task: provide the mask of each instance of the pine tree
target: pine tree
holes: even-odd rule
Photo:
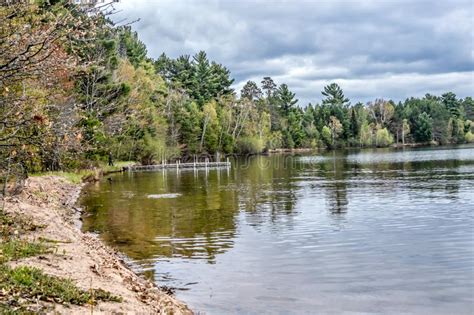
[[[323,100],[323,104],[336,105],[342,106],[349,105],[349,99],[345,97],[343,92],[339,85],[335,83],[331,83],[330,85],[324,87],[324,92],[323,90],[322,94],[327,97]]]
[[[291,92],[286,84],[281,84],[276,92],[276,96],[278,99],[280,110],[285,116],[288,116],[291,108],[298,102],[298,99],[295,99],[295,93]]]

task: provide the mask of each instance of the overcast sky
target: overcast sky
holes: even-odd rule
[[[232,72],[237,92],[248,79],[259,83],[264,76],[271,76],[278,84],[285,83],[296,93],[301,105],[321,101],[321,89],[330,82],[338,82],[352,102],[373,100],[379,98],[402,100],[410,96],[422,96],[427,93],[439,95],[451,90],[461,97],[474,95],[474,0],[382,0],[364,1],[342,0],[311,1],[207,0],[121,0],[117,7],[121,12],[115,16],[116,21],[126,17],[129,21],[140,18],[133,26],[147,46],[150,57],[156,58],[163,52],[174,58],[183,54],[193,55],[200,50],[205,50],[210,58],[226,66]]]

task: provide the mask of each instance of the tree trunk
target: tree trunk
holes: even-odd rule
[[[405,145],[404,130],[404,126],[402,126],[402,144]]]
[[[204,139],[206,131],[207,125],[209,120],[209,116],[206,116],[205,121],[204,119],[203,129],[201,137],[200,146],[200,150],[202,153]]]

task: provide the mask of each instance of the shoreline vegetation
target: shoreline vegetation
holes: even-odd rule
[[[39,176],[29,178],[21,194],[6,198],[5,210],[2,214],[2,237],[0,258],[0,311],[8,313],[54,312],[65,313],[128,313],[159,314],[193,314],[186,306],[157,287],[151,282],[136,275],[126,265],[120,255],[105,245],[94,235],[80,231],[80,210],[74,205],[84,184],[73,183],[61,176]]]
[[[337,83],[329,83],[314,94],[315,99],[322,95],[321,102],[301,104],[289,85],[266,76],[259,82],[247,81],[239,92],[234,90],[234,79],[226,66],[209,59],[205,52],[171,58],[164,54],[156,58],[149,57],[146,46],[128,24],[114,24],[109,15],[114,13],[113,7],[106,3],[98,9],[65,1],[35,1],[10,3],[0,7],[0,18],[5,22],[0,26],[2,55],[0,59],[0,183],[3,187],[1,195],[19,191],[28,174],[48,172],[88,170],[101,167],[110,160],[136,161],[145,165],[180,159],[189,160],[194,156],[215,156],[257,154],[270,152],[361,147],[383,147],[425,144],[460,144],[474,141],[474,101],[472,97],[460,98],[450,91],[439,96],[428,94],[422,97],[407,97],[403,102],[378,98],[366,103],[349,99]]]

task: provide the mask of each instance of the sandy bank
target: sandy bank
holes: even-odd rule
[[[24,191],[20,195],[7,198],[5,212],[12,214],[19,214],[30,218],[37,225],[43,226],[38,230],[30,233],[24,237],[37,240],[42,238],[56,241],[52,253],[45,254],[9,263],[14,266],[23,265],[38,267],[48,274],[71,279],[82,289],[101,288],[123,298],[123,302],[99,302],[93,309],[93,313],[156,314],[193,314],[184,304],[160,290],[151,282],[139,277],[130,270],[115,251],[102,243],[98,238],[93,235],[82,232],[79,227],[79,211],[73,206],[83,185],[71,184],[61,177],[49,176],[28,178]],[[75,306],[53,305],[55,310],[62,314],[81,313],[91,314],[91,306]]]

